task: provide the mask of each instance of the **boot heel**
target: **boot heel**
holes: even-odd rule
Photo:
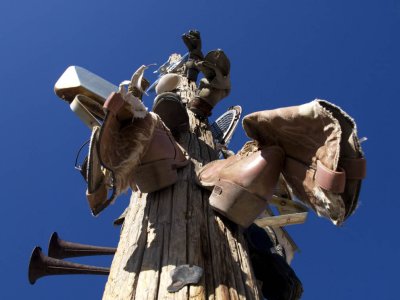
[[[259,214],[260,215],[267,206],[267,202],[266,200],[251,193],[242,187],[231,182],[223,180],[219,180],[216,184],[210,197],[209,200],[212,207],[232,221],[246,228],[250,226]]]
[[[176,167],[174,165],[174,159],[167,159],[150,163],[143,165],[137,167],[134,173],[134,180],[141,192],[146,193],[155,192],[153,191],[159,190],[174,184],[178,179]]]

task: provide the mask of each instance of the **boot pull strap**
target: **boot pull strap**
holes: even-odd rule
[[[338,171],[333,171],[326,167],[319,161],[317,161],[317,167],[315,175],[315,182],[321,187],[326,190],[339,194],[344,192],[346,181],[346,173],[344,169],[339,166]]]
[[[337,193],[343,193],[346,184],[346,180],[362,180],[366,175],[366,160],[363,158],[340,158],[339,164],[338,171],[334,171],[329,169],[323,165],[320,161],[317,161],[317,169],[315,175],[315,180],[318,185],[323,188],[332,192]]]
[[[343,193],[346,185],[346,180],[353,179],[362,180],[366,175],[366,160],[363,158],[341,158],[339,164],[338,170],[334,171],[330,169],[323,165],[321,161],[317,161],[317,167],[315,171],[314,179],[317,185],[326,190],[339,194]],[[286,157],[286,172],[293,174],[300,174],[304,172],[304,168],[310,168],[302,163],[290,157]]]
[[[339,165],[345,170],[347,179],[355,179],[360,180],[365,178],[366,176],[366,162],[365,158],[343,158],[339,160]]]
[[[103,106],[106,109],[116,115],[119,110],[121,109],[125,102],[124,101],[124,100],[120,94],[115,92],[112,92],[108,97],[105,102]]]
[[[307,165],[297,160],[290,157],[286,157],[285,169],[285,173],[299,177],[303,176],[303,179],[307,171],[315,172],[313,177],[317,185],[326,190],[339,194],[344,192],[346,181],[346,174],[345,170],[340,167],[338,171],[334,171],[324,166],[321,161],[317,161],[317,165],[316,169],[311,168]]]

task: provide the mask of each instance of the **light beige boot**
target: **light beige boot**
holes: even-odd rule
[[[280,147],[272,146],[260,150],[253,153],[248,156],[242,156],[236,155],[224,160],[213,161],[199,170],[198,174],[199,180],[202,186],[209,187],[214,186],[213,191],[210,197],[210,205],[216,210],[234,222],[244,227],[248,227],[261,213],[265,209],[277,183],[284,161],[284,153]]]
[[[328,218],[336,225],[341,224],[354,210],[357,205],[361,181],[366,176],[366,162],[357,135],[355,122],[348,114],[333,104],[323,100],[316,100],[303,105],[256,112],[244,117],[243,122],[244,129],[249,137],[255,140],[261,145],[280,145],[286,153],[286,161],[283,171],[284,176],[298,198],[310,206],[317,214]]]

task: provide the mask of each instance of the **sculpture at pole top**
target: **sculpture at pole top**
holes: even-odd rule
[[[209,201],[210,206],[219,213],[248,230],[246,234],[250,249],[259,254],[253,256],[262,266],[266,256],[273,257],[269,247],[264,246],[274,240],[272,235],[254,224],[264,226],[281,226],[305,221],[306,205],[318,215],[326,218],[340,226],[356,209],[362,181],[366,174],[366,162],[357,133],[355,121],[343,109],[328,101],[318,99],[297,106],[255,112],[243,117],[243,128],[249,140],[238,153],[209,163],[197,170],[198,184],[212,192]],[[86,197],[93,215],[97,215],[118,197],[123,192],[130,188],[146,193],[154,192],[174,184],[177,180],[177,170],[190,164],[190,158],[186,150],[178,143],[180,134],[190,130],[187,108],[202,120],[211,116],[213,108],[230,93],[230,62],[224,51],[219,49],[203,54],[200,33],[194,29],[181,36],[188,52],[185,56],[172,55],[167,63],[158,68],[159,78],[152,85],[144,76],[147,66],[141,65],[129,81],[123,81],[118,87],[80,67],[69,67],[55,85],[55,93],[70,104],[71,108],[92,130],[87,157],[81,167],[81,172],[87,183]],[[301,283],[292,271],[281,274],[285,281],[290,276],[280,294],[286,294],[285,299],[297,299],[301,294]],[[275,263],[275,273],[267,275],[254,265],[256,275],[263,282],[277,280],[276,270],[292,270],[279,260],[270,259]],[[151,112],[142,103],[147,91],[155,89],[156,95]],[[190,98],[183,96],[188,83],[195,83],[195,96]],[[273,291],[263,284],[263,295],[273,300]],[[276,205],[281,215],[272,215],[269,205]]]

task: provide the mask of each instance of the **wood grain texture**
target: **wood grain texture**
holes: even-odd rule
[[[179,142],[190,154],[191,164],[178,171],[179,181],[171,187],[149,194],[133,193],[121,232],[118,248],[111,266],[111,271],[104,292],[103,299],[208,299],[261,299],[247,253],[247,248],[240,227],[217,215],[207,203],[210,192],[198,186],[195,182],[195,165],[203,165],[217,158],[207,120],[201,121],[188,111],[190,119],[190,132],[181,135]],[[170,271],[182,264],[197,265],[204,269],[204,274],[198,284],[186,286],[175,293],[168,293],[167,288],[171,283]],[[185,82],[183,91],[186,98],[191,96],[196,88],[195,84]]]

